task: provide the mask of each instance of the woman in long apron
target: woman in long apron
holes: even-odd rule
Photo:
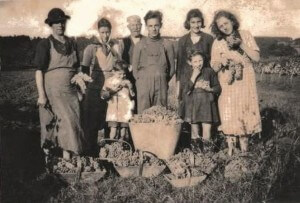
[[[80,64],[79,62],[77,48],[75,42],[71,39],[64,35],[66,24],[66,20],[70,18],[59,8],[54,8],[48,13],[48,17],[44,22],[49,25],[52,30],[52,34],[46,39],[41,40],[37,47],[35,59],[35,64],[38,70],[36,72],[36,81],[38,92],[38,99],[41,128],[41,142],[42,146],[47,140],[52,142],[56,145],[63,149],[63,157],[69,160],[72,154],[78,155],[82,153],[84,149],[84,140],[83,131],[80,124],[80,109],[76,86],[70,82],[72,78],[76,74]]]

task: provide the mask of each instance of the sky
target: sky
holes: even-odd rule
[[[165,36],[181,36],[188,32],[182,27],[188,10],[195,8],[199,8],[203,13],[206,27],[204,31],[210,33],[210,25],[215,12],[221,9],[227,10],[233,12],[238,18],[241,24],[241,29],[249,30],[255,36],[284,36],[295,38],[300,37],[300,0],[0,0],[0,36],[17,35],[28,35],[32,37],[40,36],[45,37],[50,34],[50,29],[44,22],[50,9],[56,7],[62,8],[72,18],[68,21],[66,33],[71,36],[90,36],[96,33],[95,24],[100,17],[106,17],[113,23],[113,37],[123,37],[129,34],[126,19],[130,15],[139,15],[142,19],[147,11],[157,9],[163,12],[163,27],[161,33]],[[147,34],[144,28],[142,33]]]

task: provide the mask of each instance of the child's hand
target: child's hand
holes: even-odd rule
[[[202,89],[203,89],[208,92],[212,92],[214,90],[212,88],[207,85],[203,85]]]

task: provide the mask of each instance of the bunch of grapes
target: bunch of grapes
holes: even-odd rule
[[[124,151],[124,153],[120,154],[120,156],[116,159],[114,160],[114,164],[117,166],[126,166],[124,167],[132,166],[136,166],[140,165],[140,160],[139,153],[137,152],[132,153],[129,151]]]
[[[105,144],[103,148],[102,146],[99,153],[99,157],[102,158],[114,159],[119,157],[124,151],[128,151],[129,150],[125,150],[121,142],[115,142],[111,144]]]
[[[234,81],[235,80],[241,80],[243,76],[243,65],[241,63],[237,63],[232,60],[228,60],[228,68],[229,74],[228,81],[227,81],[230,86]]]
[[[77,171],[88,172],[98,172],[103,171],[103,168],[100,163],[100,160],[96,158],[90,157],[73,157],[72,159],[68,160],[62,159],[64,158],[55,157],[52,162],[53,166],[53,172],[56,173],[76,173]]]
[[[132,119],[131,118],[131,122],[136,123],[161,123],[159,122],[168,123],[181,123],[182,121],[176,112],[168,109],[166,107],[158,106],[154,106],[150,108],[143,111],[143,113],[141,114],[134,115]]]
[[[195,167],[196,167],[200,170],[207,174],[209,174],[216,168],[217,164],[217,163],[213,161],[210,157],[204,155],[204,154],[199,153],[194,155],[194,163]]]
[[[169,168],[174,176],[178,178],[183,178],[187,177],[190,173],[191,176],[200,176],[204,174],[209,174],[216,168],[217,164],[209,157],[205,155],[200,153],[196,154],[189,150],[184,150],[184,151],[177,154],[173,156],[167,161],[168,165]]]
[[[173,175],[177,178],[183,178],[188,177],[189,173],[193,160],[192,161],[193,156],[191,156],[191,151],[187,149],[171,157],[167,162],[169,168]]]

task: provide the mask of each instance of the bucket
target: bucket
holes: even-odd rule
[[[131,133],[135,149],[151,152],[161,159],[166,159],[170,158],[174,154],[177,143],[179,139],[181,128],[181,123],[168,124],[162,123],[129,123]]]

